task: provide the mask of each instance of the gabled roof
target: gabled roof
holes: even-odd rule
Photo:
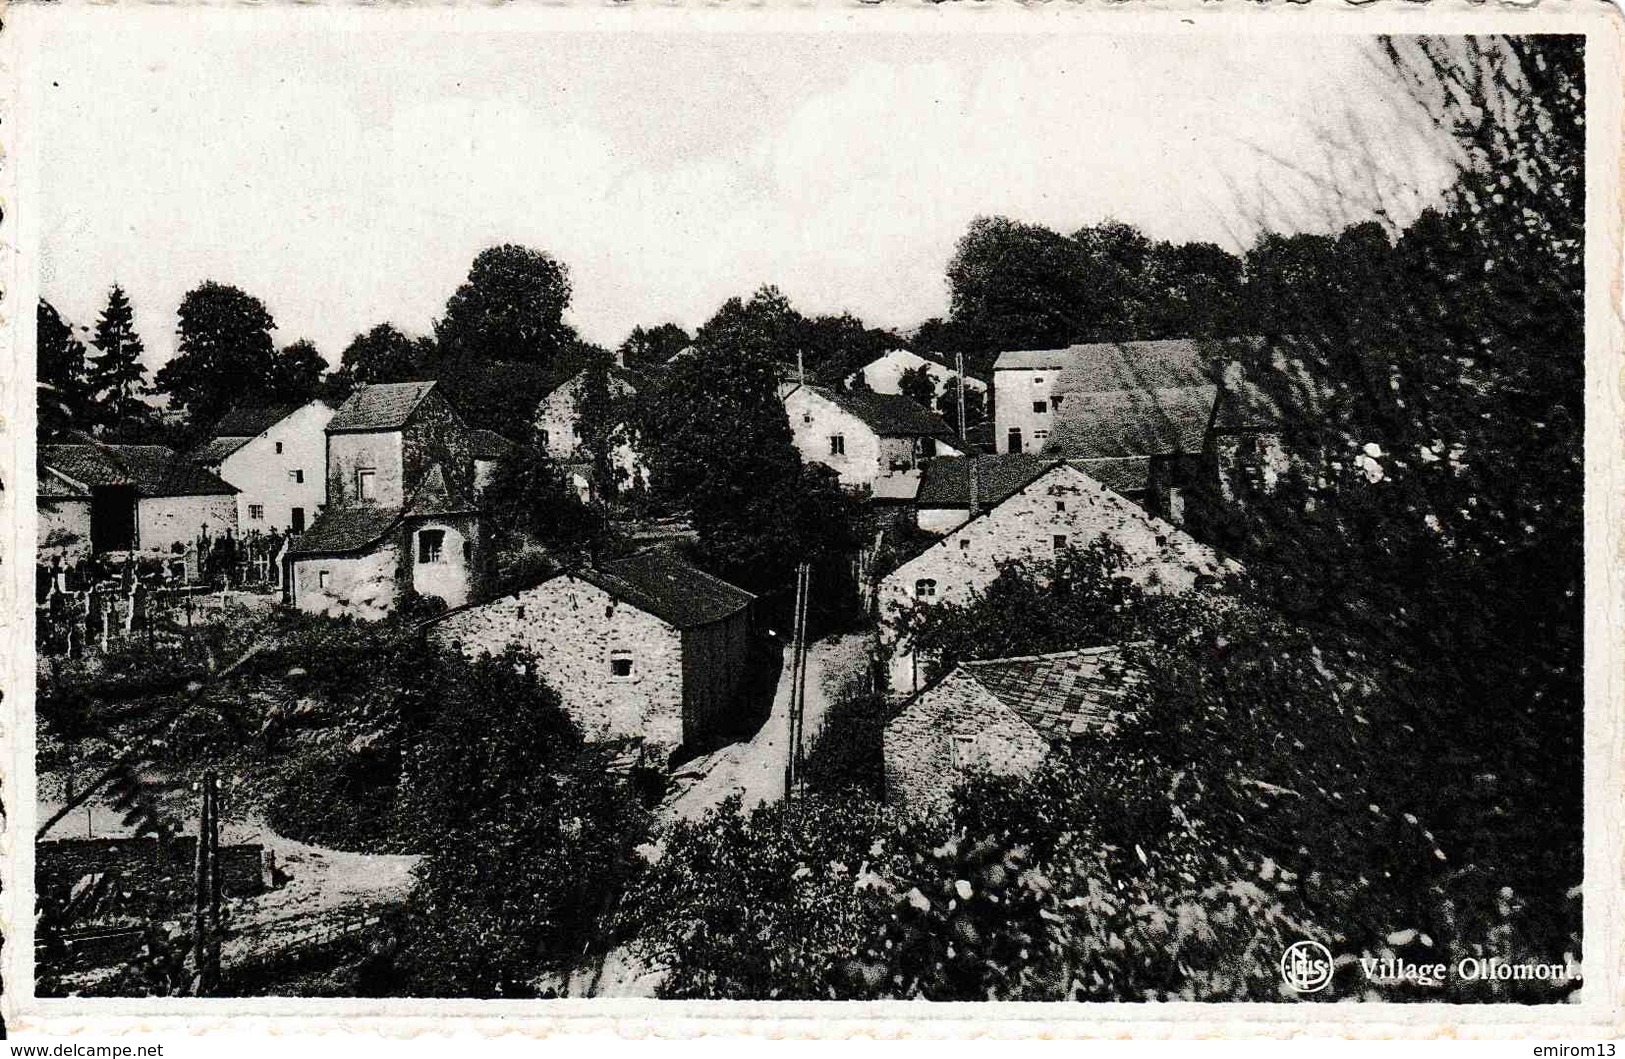
[[[397,430],[405,426],[422,401],[436,386],[435,380],[368,384],[355,391],[337,411],[326,427],[327,433],[365,433]]]
[[[250,438],[258,436],[297,410],[294,406],[280,405],[261,407],[244,406],[232,409],[219,420],[212,431],[214,438]]]
[[[970,502],[970,485],[973,469],[975,474],[978,507],[997,505],[1021,490],[1055,464],[1055,460],[1035,454],[1004,454],[938,458],[929,462],[924,469],[916,499],[917,506],[929,508],[967,508]]]
[[[430,467],[407,502],[403,514],[411,516],[441,515],[477,511],[477,506],[470,502],[448,483],[441,465],[437,463]]]
[[[208,465],[218,464],[234,453],[254,440],[254,436],[225,436],[210,439],[187,454],[187,459],[199,464]]]
[[[832,402],[861,421],[878,435],[888,437],[929,437],[958,446],[957,438],[945,420],[908,397],[898,394],[885,394],[861,390],[841,390],[808,384],[804,388]]]
[[[1213,382],[1208,365],[1219,358],[1227,343],[1258,341],[1254,339],[1210,340],[1184,338],[1148,341],[1088,343],[1048,350],[1018,350],[1002,352],[994,363],[995,371],[1014,369],[1055,369],[1067,374],[1058,390],[1067,392],[1098,392],[1127,389],[1152,389],[1196,385]]]
[[[1113,645],[1044,655],[964,662],[959,667],[1049,741],[1058,742],[1092,731],[1109,730],[1132,705],[1135,692],[1143,683],[1143,674],[1124,659],[1121,646]]]
[[[36,494],[38,499],[49,500],[88,500],[92,497],[89,488],[80,483],[70,481],[55,473],[51,473],[42,460],[37,469],[37,483]]]
[[[181,457],[168,447],[151,445],[112,445],[97,443],[59,445],[41,445],[38,450],[39,462],[76,484],[89,488],[101,486],[130,486],[142,497],[206,495],[234,495],[239,491],[208,470]]]
[[[618,599],[655,616],[679,629],[709,624],[729,617],[748,607],[756,597],[748,592],[689,565],[667,548],[652,548],[631,557],[573,571],[573,575],[592,584]]]
[[[1201,452],[1218,390],[1212,383],[1191,386],[1141,390],[1058,393],[1051,434],[1042,452],[1082,460]]]
[[[378,542],[401,520],[402,512],[399,508],[359,505],[326,508],[305,531],[292,539],[289,549],[291,555],[336,554],[362,550]]]
[[[480,428],[470,430],[471,450],[472,458],[479,460],[500,460],[515,448],[515,443],[491,430]]]

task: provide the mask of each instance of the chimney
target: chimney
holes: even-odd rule
[[[613,362],[615,367],[621,369],[625,369],[625,358],[624,347],[617,347],[613,354]]]
[[[797,378],[800,385],[805,385],[805,377],[803,351],[798,348],[797,353]]]

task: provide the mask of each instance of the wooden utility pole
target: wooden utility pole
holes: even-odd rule
[[[212,995],[217,989],[220,966],[220,919],[221,883],[219,867],[218,820],[218,778],[215,769],[208,769],[203,780],[194,879],[193,994],[200,996]]]
[[[961,350],[956,355],[957,405],[959,436],[963,447],[967,434],[965,418],[965,395],[964,356]]]
[[[801,780],[802,750],[805,698],[806,660],[806,623],[810,576],[810,563],[798,563],[793,625],[793,643],[790,686],[790,699],[788,707],[787,756],[785,775],[785,795],[792,798]]]

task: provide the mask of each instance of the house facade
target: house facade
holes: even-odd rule
[[[1219,578],[1233,567],[1213,550],[1063,460],[1042,462],[1032,477],[996,505],[979,509],[977,513],[882,579],[876,593],[880,654],[889,659],[887,673],[890,694],[901,698],[923,687],[923,660],[917,657],[907,633],[907,617],[915,607],[968,602],[996,578],[1002,564],[1019,561],[1049,562],[1068,548],[1084,548],[1104,536],[1122,549],[1127,563],[1121,574],[1155,591],[1185,591],[1202,578]]]
[[[1097,737],[1113,729],[1121,715],[1135,707],[1143,680],[1116,645],[1037,656],[966,662],[914,697],[884,728],[883,742],[886,800],[915,816],[929,816],[948,808],[955,788],[977,775],[1025,777],[1036,771],[1054,748],[1075,739]]]
[[[222,417],[209,440],[190,454],[190,458],[237,488],[238,526],[246,533],[256,531],[302,533],[326,502],[326,427],[336,411],[324,401],[315,400],[299,407],[239,408]]]
[[[795,383],[787,386],[782,398],[794,442],[804,461],[821,463],[836,471],[843,486],[871,492],[882,477],[916,471],[937,456],[961,453],[951,428],[942,418],[906,397],[862,391],[840,391],[817,385]]]
[[[925,355],[902,349],[896,349],[887,352],[864,366],[847,379],[849,383],[861,375],[870,390],[884,394],[901,394],[900,379],[905,372],[924,368],[931,376],[940,395],[957,374],[951,357]],[[986,393],[987,385],[985,381],[967,374],[964,380],[967,391],[973,390],[982,394]]]
[[[539,403],[535,419],[535,425],[545,450],[551,458],[562,463],[579,462],[583,456],[580,409],[581,394],[588,373],[584,370],[556,388]],[[610,463],[623,483],[648,485],[648,465],[625,424],[616,426],[610,453]],[[611,400],[624,400],[635,396],[644,381],[635,373],[617,365],[606,373]]]
[[[533,587],[448,614],[432,626],[434,638],[473,657],[501,653],[512,645],[532,657],[563,700],[563,705],[588,738],[638,738],[648,747],[669,755],[681,747],[704,748],[722,741],[736,727],[741,709],[740,692],[750,661],[754,595],[691,567],[668,552],[654,549],[629,558],[559,574]]]
[[[91,442],[81,444],[43,445],[38,447],[39,515],[39,545],[41,558],[79,559],[93,553],[124,552],[169,553],[195,543],[199,538],[224,536],[237,531],[237,488],[166,447],[149,445],[113,445]]]
[[[307,612],[375,620],[395,610],[409,593],[437,598],[449,607],[462,606],[472,597],[486,559],[479,506],[475,494],[474,444],[467,426],[431,381],[368,385],[356,391],[327,424],[327,504],[308,530],[290,541],[286,582],[289,602]]]

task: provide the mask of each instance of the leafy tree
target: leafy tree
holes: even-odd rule
[[[643,811],[628,783],[611,768],[620,746],[586,743],[560,704],[557,693],[539,680],[524,658],[511,652],[469,663],[445,658],[435,698],[426,700],[403,776],[402,829],[416,838],[425,853],[410,902],[398,966],[415,994],[460,997],[519,997],[545,994],[596,937],[643,826]]]
[[[358,387],[365,384],[410,381],[431,377],[435,353],[434,341],[424,337],[410,338],[389,323],[380,323],[364,334],[357,334],[341,354],[340,367],[329,376],[329,392],[333,400],[341,401]]]
[[[194,424],[211,424],[235,404],[269,402],[275,358],[271,332],[276,325],[261,301],[236,288],[207,280],[184,295],[179,310],[179,353],[157,372],[154,389],[169,396],[173,406],[183,410]]]
[[[91,342],[97,351],[89,367],[87,383],[94,397],[98,422],[109,427],[138,423],[151,419],[151,408],[138,398],[145,387],[146,370],[141,361],[145,346],[133,326],[133,309],[124,291],[116,283],[111,290]]]
[[[547,369],[575,336],[571,328],[562,321],[573,291],[566,266],[546,252],[506,243],[480,252],[473,261],[467,279],[449,299],[443,317],[435,322],[435,334],[442,356],[453,363],[468,358],[515,362]]]
[[[937,383],[928,366],[920,365],[901,372],[898,380],[900,393],[929,409],[936,405]]]
[[[966,385],[963,396],[965,421],[962,429],[959,419],[960,399],[958,389],[958,377],[954,376],[948,380],[936,402],[936,411],[945,418],[958,434],[987,420],[986,391]]]
[[[607,530],[600,512],[581,501],[560,466],[553,461],[534,434],[508,452],[498,464],[484,495],[485,508],[500,535],[513,544],[513,538],[524,537],[554,551],[567,555],[596,548],[605,542]]]
[[[300,338],[282,349],[273,363],[268,384],[268,396],[272,404],[303,405],[324,392],[324,378],[327,368],[326,362],[312,341]]]
[[[669,502],[689,508],[699,538],[699,561],[749,589],[769,589],[784,584],[797,561],[823,559],[839,553],[851,545],[853,506],[826,467],[802,467],[777,390],[780,363],[775,356],[781,336],[769,314],[728,307],[702,329],[696,340],[697,355],[674,364],[658,397],[644,403],[653,489]]]
[[[41,298],[37,306],[36,325],[38,396],[38,434],[43,441],[62,438],[71,429],[84,429],[89,426],[91,392],[86,380],[85,347],[73,333],[72,328],[48,302]]]
[[[669,360],[692,342],[691,336],[683,329],[674,323],[667,322],[651,328],[634,327],[618,349],[622,361],[629,369],[650,370],[664,366]]]
[[[1089,303],[1087,257],[1079,243],[1040,226],[1024,224],[1003,217],[973,219],[967,232],[960,240],[948,268],[952,313],[965,345],[999,350],[1064,347],[1086,328],[1082,308]]]

